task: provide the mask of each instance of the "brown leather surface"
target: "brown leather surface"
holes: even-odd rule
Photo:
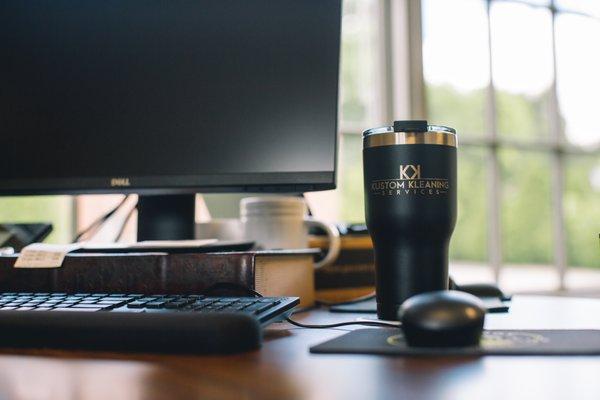
[[[0,291],[45,292],[99,292],[155,294],[159,293],[174,294],[188,294],[197,293],[216,283],[229,282],[254,288],[254,272],[255,252],[231,253],[177,254],[168,255],[161,253],[99,255],[88,255],[82,254],[68,255],[60,268],[42,269],[12,268],[17,257],[0,257]]]

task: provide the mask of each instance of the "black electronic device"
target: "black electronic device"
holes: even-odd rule
[[[503,292],[499,287],[493,284],[482,283],[480,284],[474,283],[476,284],[462,284],[454,289],[464,292],[468,293],[480,298],[496,298],[502,301],[511,301],[512,296]]]
[[[341,16],[341,0],[103,0],[58,0],[46,1],[4,0],[0,2],[0,75],[5,76],[0,93],[0,129],[4,153],[0,161],[0,194],[139,193],[138,241],[192,239],[194,234],[194,192],[284,192],[294,193],[335,188],[338,86]]]
[[[51,293],[0,293],[0,344],[10,347],[42,347],[161,352],[209,353],[220,354],[241,352],[257,349],[261,343],[261,326],[283,318],[300,302],[297,297],[207,297],[199,295],[79,294]]]
[[[24,247],[30,244],[41,242],[52,232],[53,226],[49,223],[4,223],[0,225],[0,247],[11,247],[16,251],[20,251]]]
[[[406,341],[410,346],[421,347],[451,347],[474,346],[478,345],[483,331],[485,315],[485,306],[481,300],[470,294],[457,291],[436,291],[416,295],[405,301],[400,308],[398,318],[401,322],[401,327]]]

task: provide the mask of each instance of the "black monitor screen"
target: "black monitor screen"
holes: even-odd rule
[[[1,0],[0,5],[0,149],[0,189],[3,193],[105,191],[120,189],[198,188],[213,189],[228,187],[283,185],[309,185],[305,189],[334,187],[340,27],[340,0]]]

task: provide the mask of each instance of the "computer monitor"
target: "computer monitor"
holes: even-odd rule
[[[138,239],[180,239],[193,237],[194,192],[300,192],[335,188],[338,82],[341,17],[341,0],[1,0],[0,5],[0,175],[0,195],[106,193],[140,193]]]

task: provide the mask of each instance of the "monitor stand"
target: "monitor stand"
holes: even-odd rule
[[[137,241],[154,240],[190,240],[195,238],[195,194],[179,194],[177,195],[140,195],[138,201],[138,224]]]

